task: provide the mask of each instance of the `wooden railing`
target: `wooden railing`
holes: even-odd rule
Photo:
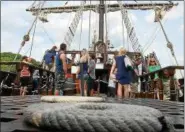
[[[23,62],[17,61],[14,62],[0,62],[0,65],[14,65],[16,67],[16,71],[15,72],[16,76],[13,80],[19,84],[20,84],[20,77],[21,65],[28,65],[32,75],[35,69],[36,71],[36,69],[39,70],[40,77],[42,77],[44,74],[45,71],[48,78],[51,74],[54,79],[54,72],[50,71],[34,65],[30,63]],[[51,94],[53,94],[54,90],[54,86],[50,91],[47,90],[49,89],[45,89],[41,92],[45,91],[47,95],[48,93],[49,92]],[[0,82],[1,81],[5,78],[1,78]],[[7,76],[9,73],[10,72],[7,72]],[[51,85],[53,85],[52,83]]]
[[[177,69],[178,70],[184,70],[184,66],[170,66],[162,68],[159,70],[155,70],[157,71],[152,72],[139,76],[141,83],[141,91],[140,96],[144,95],[142,94],[144,93],[147,93],[147,95],[145,94],[145,98],[147,96],[150,98],[153,98],[154,96],[154,89],[157,81],[158,84],[159,82],[159,87],[158,85],[160,95],[160,99],[163,100],[163,86],[164,88],[163,84],[162,79],[166,77],[166,75],[168,74],[168,78],[170,79],[170,100],[172,101],[176,101],[177,99],[177,95],[174,83],[174,75]],[[155,78],[154,80],[155,74],[157,74],[159,78],[158,78],[156,82]],[[149,84],[152,87],[148,87]],[[167,74],[163,73],[165,72],[164,71],[166,72]]]

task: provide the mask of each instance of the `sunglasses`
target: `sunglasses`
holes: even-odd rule
[[[156,62],[154,61],[149,61],[152,62]]]

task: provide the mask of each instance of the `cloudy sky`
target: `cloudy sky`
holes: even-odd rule
[[[31,13],[24,10],[29,7],[30,7],[33,1],[2,1],[1,4],[1,52],[17,52],[23,37],[28,31],[34,19]],[[129,16],[132,22],[135,27],[136,33],[139,39],[139,43],[144,47],[145,54],[155,51],[163,67],[170,65],[175,65],[174,60],[169,50],[166,46],[166,41],[164,36],[160,28],[159,23],[154,23],[154,13],[152,10],[148,11],[133,10],[129,10]],[[47,16],[49,23],[43,23],[38,21],[34,39],[34,43],[32,51],[30,56],[37,60],[41,60],[45,50],[52,47],[54,45],[60,45],[64,38],[67,31],[67,27],[69,26],[75,14],[76,13],[65,13],[61,14],[51,14]],[[179,5],[168,12],[162,22],[166,31],[170,41],[173,43],[176,56],[178,61],[180,65],[184,64],[184,41],[183,37],[184,35],[184,24],[183,20],[184,14],[184,3],[178,1]],[[107,14],[107,22],[108,36],[110,40],[111,44],[113,44],[116,50],[123,45],[121,12],[119,11],[117,12],[112,12]],[[81,24],[79,23],[76,33],[72,43],[72,49],[78,50],[80,45],[80,49],[84,48],[88,48],[89,43],[88,39],[89,31],[89,11],[85,11],[83,15],[82,32],[82,39],[80,42],[80,34]],[[91,36],[93,36],[93,32],[94,30],[98,31],[98,14],[92,12],[91,17]],[[59,1],[50,2],[52,1],[47,1],[44,7],[55,6],[63,6],[66,1],[63,2]],[[30,41],[22,48],[21,54],[28,55],[30,51],[31,41]],[[81,2],[74,1],[70,1],[67,5],[79,5]],[[130,51],[132,51],[131,44],[129,47],[127,40],[125,44]],[[106,3],[116,3],[116,1],[109,1]],[[93,1],[92,4],[97,4],[97,1]],[[151,3],[146,1],[143,3]],[[134,3],[133,1],[128,3]]]

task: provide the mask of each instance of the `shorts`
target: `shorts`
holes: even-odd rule
[[[51,63],[49,64],[47,64],[45,65],[47,70],[51,70],[53,66],[53,64]]]
[[[87,88],[90,90],[94,88],[94,82],[95,80],[89,76],[87,79]]]
[[[64,88],[65,76],[66,75],[62,72],[58,73],[55,73],[55,89],[60,90],[60,89],[63,90]]]
[[[138,83],[131,83],[130,86],[132,92],[138,92]]]
[[[21,77],[20,80],[22,88],[23,87],[28,86],[29,85],[30,77]]]
[[[53,67],[53,63],[46,64],[44,60],[43,67],[44,69],[49,70]]]
[[[89,76],[88,74],[83,74],[83,79],[86,80],[90,77]],[[78,77],[78,79],[82,80],[81,79],[81,74],[79,74]]]
[[[38,83],[39,85],[38,79],[33,79],[33,90],[36,90],[38,87]]]

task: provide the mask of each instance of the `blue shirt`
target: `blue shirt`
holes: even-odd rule
[[[55,61],[56,65],[56,72],[59,73],[63,71],[63,64],[61,59],[60,58],[61,53],[58,53],[56,56],[56,63]]]

